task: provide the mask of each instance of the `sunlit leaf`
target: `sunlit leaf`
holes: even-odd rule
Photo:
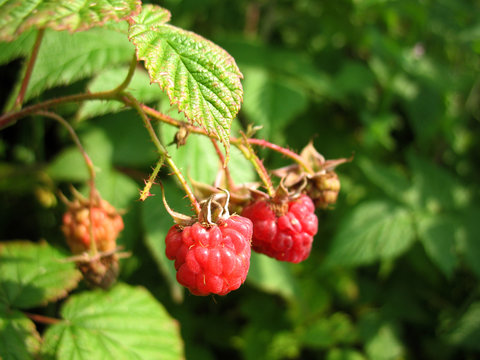
[[[168,11],[157,6],[151,5],[145,5],[138,16],[132,17],[129,33],[130,40],[135,45],[138,59],[144,61],[152,82],[158,83],[162,89],[166,91],[172,104],[176,104],[179,110],[184,112],[187,118],[201,125],[209,132],[218,135],[228,152],[229,146],[229,137],[231,124],[241,106],[243,92],[240,80],[242,76],[233,58],[223,49],[211,42],[196,34],[165,23],[169,19]]]
[[[36,354],[40,348],[40,337],[33,322],[29,319],[21,312],[16,310],[8,309],[5,304],[0,303],[0,358],[4,360],[22,359],[24,360],[37,359]]]
[[[66,258],[65,254],[45,243],[37,244],[25,241],[15,241],[0,243],[0,302],[16,308],[29,308],[45,304],[63,297],[71,290],[76,287],[81,276],[72,262],[61,261]]]
[[[168,314],[161,304],[144,288],[127,286],[122,283],[107,292],[101,290],[86,292],[70,297],[61,310],[63,321],[50,327],[45,334],[42,350],[45,359],[89,359],[93,360],[152,359],[178,360],[183,358],[183,346],[177,324]]]
[[[54,0],[31,0],[27,1],[21,0],[3,0],[0,6],[0,41],[8,41],[12,40],[24,31],[32,27],[41,28],[51,28],[57,30],[63,30],[76,31],[85,30],[95,26],[100,26],[109,21],[118,21],[138,12],[141,4],[141,0],[102,0],[88,1],[76,0],[72,1]]]

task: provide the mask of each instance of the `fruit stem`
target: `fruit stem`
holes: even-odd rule
[[[21,108],[26,92],[37,57],[43,37],[45,30],[40,28],[37,33],[34,45],[29,59],[26,67],[25,74],[22,80],[21,87],[14,104],[13,110],[17,110]]]
[[[179,181],[190,201],[193,208],[197,215],[200,213],[200,206],[186,180],[181,172],[176,165],[172,158],[168,154],[167,150],[160,141],[154,129],[153,128],[150,120],[147,116],[137,99],[132,95],[128,93],[123,93],[124,97],[138,113],[142,119],[147,130],[160,156],[165,158],[165,160]]]
[[[233,191],[236,187],[227,164],[225,162],[225,158],[222,153],[220,148],[217,143],[216,139],[212,138],[210,138],[212,143],[219,158],[221,164],[225,173],[226,180],[228,185],[228,189],[232,190]]]
[[[92,255],[96,255],[98,251],[94,237],[93,228],[93,215],[92,210],[95,198],[97,196],[96,192],[95,183],[95,171],[93,163],[82,145],[75,131],[71,125],[62,117],[58,114],[46,111],[37,111],[35,114],[50,118],[55,120],[65,127],[70,134],[73,140],[83,157],[89,173],[89,186],[90,190],[89,199],[89,227],[90,247],[90,251]]]
[[[165,156],[161,155],[153,171],[148,180],[145,181],[145,186],[143,190],[141,191],[139,200],[140,199],[141,201],[145,201],[148,197],[153,195],[149,192],[154,183],[159,171],[165,160]]]
[[[251,162],[257,172],[263,183],[266,188],[267,192],[270,197],[274,197],[275,191],[270,177],[262,162],[258,157],[248,142],[248,140],[245,134],[241,133],[244,139],[244,144],[238,144],[239,150],[244,154],[245,158]]]

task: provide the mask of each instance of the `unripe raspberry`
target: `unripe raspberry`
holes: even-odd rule
[[[296,263],[303,261],[309,256],[314,236],[317,232],[318,228],[318,220],[314,212],[315,207],[311,199],[305,195],[301,195],[298,199],[288,201],[288,209],[278,209],[278,205],[266,199],[259,199],[244,208],[242,215],[252,220],[253,226],[252,249],[260,253],[265,254],[278,260]]]
[[[329,171],[323,174],[317,174],[308,179],[306,190],[308,195],[312,198],[317,208],[327,208],[331,205],[335,204],[341,187],[340,181],[337,174],[333,171]]]
[[[73,254],[79,254],[89,250],[90,246],[90,210],[91,212],[92,228],[93,236],[95,240],[98,252],[104,252],[113,251],[116,247],[116,240],[119,234],[123,229],[124,226],[122,218],[118,213],[115,208],[106,201],[100,198],[96,198],[93,205],[90,207],[88,199],[82,198],[77,196],[74,201],[67,203],[68,209],[63,218],[62,230],[66,238],[68,244]]]
[[[204,295],[213,294],[224,295],[239,288],[246,278],[249,269],[251,252],[252,222],[246,218],[234,215],[225,219],[219,219],[217,223],[209,224],[197,222],[190,226],[184,226],[174,225],[169,231],[166,237],[166,256],[170,259],[175,261],[178,282],[188,288],[193,295]]]

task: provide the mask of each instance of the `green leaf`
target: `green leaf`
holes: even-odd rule
[[[375,360],[400,360],[405,359],[405,351],[398,334],[399,333],[398,328],[395,323],[386,321],[380,317],[380,315],[376,313],[367,313],[361,318],[359,326],[360,334],[364,341],[366,354],[368,355],[368,359]]]
[[[55,30],[60,30],[79,31],[88,29],[95,26],[100,26],[109,21],[118,21],[139,12],[141,3],[140,0],[107,0],[85,1],[76,0],[66,2],[62,0],[32,0],[28,1],[20,0],[3,0],[0,6],[0,41],[10,41],[16,38],[20,34],[31,27],[42,28],[51,28]]]
[[[266,292],[280,295],[289,300],[294,300],[297,286],[291,267],[291,264],[278,261],[265,255],[252,252],[249,272],[247,278],[247,282]]]
[[[169,150],[170,155],[181,170],[183,172],[196,181],[208,184],[213,184],[218,172],[223,170],[222,165],[211,141],[208,137],[193,134],[188,137],[186,145],[174,150]],[[230,156],[231,160],[228,164],[231,175],[235,182],[239,184],[256,180],[256,174],[251,164],[237,148],[232,148]],[[163,125],[161,129],[162,140],[166,144],[171,143],[178,129],[175,127]]]
[[[158,83],[167,94],[172,104],[176,104],[179,110],[184,112],[187,118],[204,127],[208,132],[218,135],[228,153],[229,147],[229,138],[231,123],[240,109],[243,93],[241,82],[242,75],[233,58],[222,48],[194,33],[166,24],[169,17],[166,10],[154,5],[145,5],[139,15],[132,18],[129,31],[129,38],[136,47],[137,58],[144,61],[152,82]]]
[[[334,238],[326,261],[327,265],[357,265],[368,264],[378,260],[386,260],[395,258],[405,252],[414,241],[414,230],[412,222],[412,216],[407,209],[399,205],[386,201],[379,201],[365,202],[356,207],[344,220]]]
[[[17,310],[8,309],[5,304],[0,303],[0,358],[4,360],[11,360],[20,359],[24,360],[37,359],[36,355],[40,348],[40,337],[36,329],[35,324],[22,313]]]
[[[480,345],[479,341],[480,335],[480,302],[472,303],[459,320],[452,325],[452,328],[447,335],[447,338],[450,343],[469,349],[476,350],[480,350]]]
[[[64,321],[50,327],[45,333],[42,351],[45,359],[100,359],[105,360],[140,359],[159,359],[172,360],[183,359],[183,346],[177,323],[171,318],[161,304],[144,288],[132,287],[123,284],[119,284],[107,292],[101,290],[86,292],[70,297],[60,311]]]
[[[24,33],[15,40],[11,42],[0,42],[0,64],[5,64],[19,57],[25,57],[30,54],[34,44],[35,40],[35,31],[29,31]]]
[[[353,344],[357,339],[357,334],[352,321],[349,316],[340,312],[338,312],[328,317],[323,317],[311,323],[304,330],[301,335],[301,339],[302,343],[309,347],[316,348],[330,348],[339,344]]]
[[[89,177],[88,169],[85,164],[85,161],[78,148],[73,146],[64,150],[51,162],[47,168],[47,174],[57,181],[86,181]],[[114,150],[111,142],[104,130],[97,127],[88,127],[79,132],[80,141],[91,159],[97,172],[106,171],[110,170]]]
[[[137,69],[126,90],[133,95],[138,100],[143,103],[147,103],[163,99],[163,92],[156,86],[151,84],[147,72],[141,69]],[[108,91],[121,84],[125,78],[128,71],[127,67],[106,69],[93,79],[88,86],[88,91],[93,92]],[[126,107],[121,102],[105,100],[94,100],[83,103],[76,115],[77,119],[81,120],[109,113],[118,112]],[[121,126],[116,126],[116,128],[124,128]],[[146,133],[144,129],[141,130]],[[136,138],[132,136],[132,139]]]
[[[460,244],[460,250],[462,253],[465,261],[470,267],[479,279],[480,277],[480,237],[480,228],[478,223],[480,218],[480,208],[471,206],[465,209],[465,210],[461,215],[464,220],[461,233]]]
[[[338,349],[333,349],[328,352],[327,355],[326,360],[366,360],[366,357],[361,353],[356,350],[352,349],[340,349],[336,348]]]
[[[387,167],[376,161],[376,163],[365,157],[361,157],[355,160],[355,161],[368,179],[374,184],[384,191],[389,196],[402,202],[407,202],[409,191],[411,186],[407,177],[399,168]]]
[[[293,121],[296,116],[306,109],[308,102],[307,93],[301,88],[295,86],[287,80],[274,74],[263,68],[248,67],[244,71],[245,76],[244,87],[244,105],[243,110],[253,124],[264,126],[258,133],[267,138],[271,138],[274,135],[282,131],[287,125]]]
[[[26,99],[29,99],[54,86],[65,85],[97,73],[104,69],[131,61],[135,49],[128,41],[125,35],[117,31],[105,28],[96,28],[85,32],[70,34],[66,32],[46,31],[38,55],[27,90]]]
[[[160,270],[165,277],[169,285],[172,298],[178,302],[182,301],[184,292],[182,288],[178,283],[176,279],[176,271],[172,262],[165,256],[165,239],[168,231],[174,224],[173,220],[166,210],[162,202],[160,189],[156,187],[150,191],[155,196],[147,198],[142,204],[142,223],[145,230],[145,242]],[[188,201],[184,199],[181,191],[172,181],[167,181],[163,183],[167,196],[167,200],[170,206],[174,211],[183,212],[187,215],[192,215],[189,213],[185,213]]]
[[[456,233],[460,226],[462,225],[450,217],[438,215],[434,216],[425,215],[423,216],[417,216],[419,238],[424,247],[427,254],[430,258],[444,273],[450,279],[457,264],[456,243]]]
[[[32,308],[66,296],[68,292],[76,287],[81,275],[75,268],[73,262],[62,262],[65,258],[64,254],[45,243],[37,244],[25,241],[0,243],[0,302],[16,308]]]

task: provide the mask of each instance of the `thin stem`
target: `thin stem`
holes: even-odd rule
[[[93,214],[92,209],[97,195],[95,185],[95,171],[93,163],[82,145],[75,131],[69,123],[62,117],[58,114],[46,111],[37,111],[36,114],[54,119],[66,128],[70,134],[73,140],[83,157],[85,161],[89,174],[89,185],[90,189],[89,198],[89,236],[91,240],[90,243],[90,250],[91,254],[96,255],[98,251],[94,237],[93,228]]]
[[[78,102],[88,100],[117,100],[123,102],[121,95],[109,91],[105,92],[91,93],[86,93],[76,94],[58,98],[52,99],[26,107],[18,111],[11,112],[4,114],[0,117],[0,129],[1,129],[11,124],[15,121],[40,110],[44,110],[57,105],[70,102]]]
[[[245,158],[251,162],[257,172],[263,183],[270,197],[272,197],[275,195],[275,191],[269,175],[262,162],[255,153],[247,141],[248,140],[244,134],[245,145],[240,144],[238,147],[240,151],[244,154]]]
[[[136,54],[134,54],[134,55],[131,62],[130,63],[128,72],[126,77],[122,83],[114,89],[110,91],[117,94],[122,92],[127,88],[130,83],[132,79],[136,69],[137,61]]]
[[[20,90],[15,101],[13,109],[15,110],[21,108],[26,92],[32,72],[34,67],[45,30],[40,28],[37,33],[36,39],[33,47],[32,52],[28,61],[24,77],[22,81]]]
[[[165,157],[165,160],[176,176],[184,190],[190,201],[197,215],[200,213],[200,206],[195,197],[192,191],[183,175],[176,165],[172,158],[168,154],[167,150],[160,141],[155,131],[152,126],[151,122],[146,113],[144,112],[142,107],[136,98],[132,95],[128,93],[125,93],[124,96],[135,110],[137,111],[141,118],[156,148],[160,155]]]
[[[252,144],[264,147],[269,148],[282,154],[290,158],[299,164],[304,170],[310,174],[314,173],[313,169],[305,162],[303,158],[296,153],[288,149],[275,144],[271,143],[266,140],[262,139],[248,138],[247,140],[249,144]]]
[[[141,191],[139,200],[140,199],[141,201],[145,201],[148,197],[153,195],[149,192],[154,183],[159,171],[165,160],[165,156],[160,156],[160,157],[153,171],[148,180],[149,181],[145,181],[145,186],[143,190]]]
[[[222,165],[224,170],[227,183],[229,189],[233,191],[234,190],[236,186],[235,185],[229,169],[228,166],[225,166],[225,159],[218,145],[216,140],[212,138],[210,138],[213,145],[217,154]]]
[[[49,325],[53,325],[58,323],[62,321],[62,320],[55,318],[49,317],[42,315],[25,312],[22,313],[35,322]]]

